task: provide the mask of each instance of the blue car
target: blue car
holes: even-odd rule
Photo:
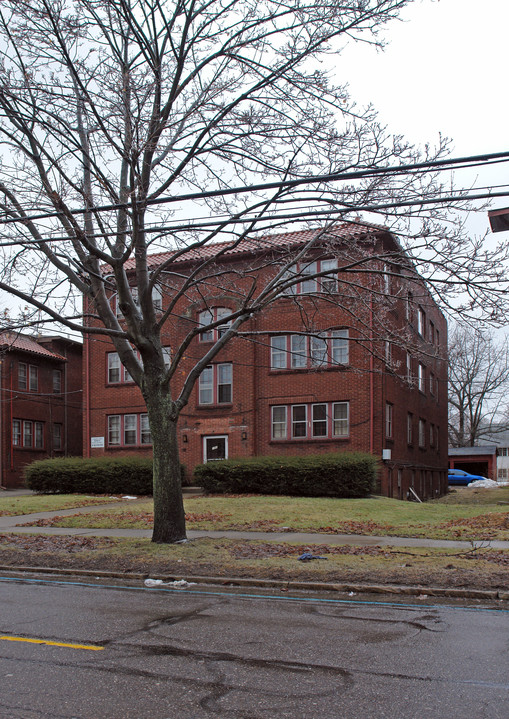
[[[448,469],[448,481],[449,485],[462,485],[466,486],[471,482],[479,480],[484,480],[487,478],[482,476],[468,473],[468,472],[458,469]]]

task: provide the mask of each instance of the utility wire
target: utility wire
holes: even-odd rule
[[[503,160],[509,160],[509,152],[504,152],[438,160],[380,168],[372,168],[350,172],[336,173],[317,175],[291,180],[276,181],[216,190],[197,192],[157,198],[149,198],[143,201],[143,206],[149,206],[201,199],[207,199],[251,192],[275,189],[289,189],[307,184],[314,184],[364,178],[391,174],[406,174],[417,171],[453,167],[462,165],[473,166],[480,166]],[[71,214],[76,215],[109,211],[132,208],[133,202],[100,205],[70,210]],[[62,216],[62,212],[47,212],[22,218],[14,217],[0,219],[0,225],[46,219]]]

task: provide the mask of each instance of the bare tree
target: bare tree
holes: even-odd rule
[[[0,141],[3,153],[0,176],[3,265],[0,287],[35,308],[38,323],[57,322],[73,331],[111,339],[126,369],[143,392],[152,433],[154,462],[154,542],[173,542],[186,537],[178,461],[176,423],[198,375],[245,323],[299,280],[292,268],[325,236],[317,231],[296,251],[263,256],[273,270],[269,283],[258,285],[250,267],[244,271],[245,291],[212,348],[189,369],[176,394],[171,389],[187,348],[200,331],[217,328],[224,317],[190,329],[166,366],[162,334],[170,332],[180,301],[200,296],[207,302],[207,287],[235,292],[235,281],[221,270],[221,260],[248,238],[262,248],[267,231],[310,218],[329,219],[383,206],[389,222],[412,215],[408,243],[379,260],[398,267],[405,251],[411,273],[423,269],[445,302],[495,318],[503,313],[505,245],[488,251],[480,239],[473,242],[455,228],[444,230],[443,221],[450,218],[439,203],[426,205],[426,199],[439,197],[443,187],[426,163],[446,156],[447,141],[423,152],[386,133],[370,108],[361,111],[350,99],[345,86],[335,86],[323,67],[346,40],[380,43],[379,31],[409,0],[325,0],[321,3],[239,0],[4,0],[0,12]],[[341,261],[346,278],[362,271],[359,253],[354,247]],[[344,306],[358,295],[356,279],[344,280]],[[304,184],[305,178],[341,173],[342,182],[332,185],[325,178]],[[388,168],[425,161],[411,174]],[[167,261],[150,262],[154,252],[170,252]],[[191,262],[186,272],[174,268],[188,258]],[[157,297],[162,293],[170,301],[160,309]],[[419,213],[408,210],[418,202]]]
[[[509,345],[507,336],[498,341],[492,333],[467,326],[456,326],[450,338],[449,353],[449,440],[452,447],[476,446],[480,440],[509,429],[509,404],[507,400],[507,393],[509,389]]]

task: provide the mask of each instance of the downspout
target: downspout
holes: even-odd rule
[[[88,458],[90,455],[90,400],[89,396],[90,388],[89,351],[89,335],[87,332],[84,336],[85,342],[84,341],[85,359],[85,390],[84,394],[85,408],[85,429],[84,436],[85,441],[84,456]]]
[[[370,384],[370,453],[374,455],[374,365],[373,342],[373,297],[371,293],[370,306]]]
[[[13,433],[13,362],[11,359],[9,368],[10,376],[10,433],[11,437],[10,448],[10,467],[11,471],[14,470],[14,449],[12,431]]]
[[[4,478],[3,476],[4,472],[3,439],[3,409],[4,405],[2,399],[3,401],[3,362],[4,361],[0,360],[0,489],[6,489],[3,482]]]

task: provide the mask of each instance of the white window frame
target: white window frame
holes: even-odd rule
[[[217,307],[207,308],[198,313],[198,325],[201,326],[206,327],[212,323],[219,321],[224,317],[226,317],[232,314],[232,310],[226,307],[216,306]],[[199,336],[199,342],[215,342],[221,337],[222,337],[232,324],[232,320],[231,319],[213,328],[209,328],[202,331]]]
[[[23,362],[18,362],[18,389],[27,391],[28,387],[28,365]]]
[[[206,366],[200,375],[198,383],[198,404],[202,406],[210,406],[216,405],[221,406],[233,404],[233,363],[217,363]],[[228,399],[221,398],[225,387],[229,387],[229,395]]]
[[[349,329],[340,329],[321,335],[290,334],[272,336],[270,340],[270,369],[276,371],[293,369],[302,370],[309,370],[319,367],[334,367],[345,366],[349,364]]]
[[[420,392],[425,393],[426,389],[426,383],[425,379],[426,371],[425,373],[426,368],[423,364],[419,362],[418,367],[418,388]]]
[[[271,441],[314,441],[349,438],[350,434],[350,405],[349,401],[303,403],[284,405],[275,405],[271,407]],[[325,434],[322,432],[325,427]]]
[[[29,365],[28,370],[28,387],[29,391],[33,392],[37,392],[39,384],[38,379],[39,379],[38,374],[38,367],[34,365]]]
[[[393,404],[389,402],[386,403],[385,424],[385,432],[386,438],[391,439],[393,438]]]
[[[148,415],[144,413],[137,414],[133,413],[128,413],[124,414],[116,414],[108,415],[107,420],[107,427],[108,447],[138,447],[152,444],[152,440],[148,420]]]
[[[271,440],[284,440],[288,439],[288,405],[276,405],[271,407]],[[282,415],[282,419],[277,417],[278,414]]]

